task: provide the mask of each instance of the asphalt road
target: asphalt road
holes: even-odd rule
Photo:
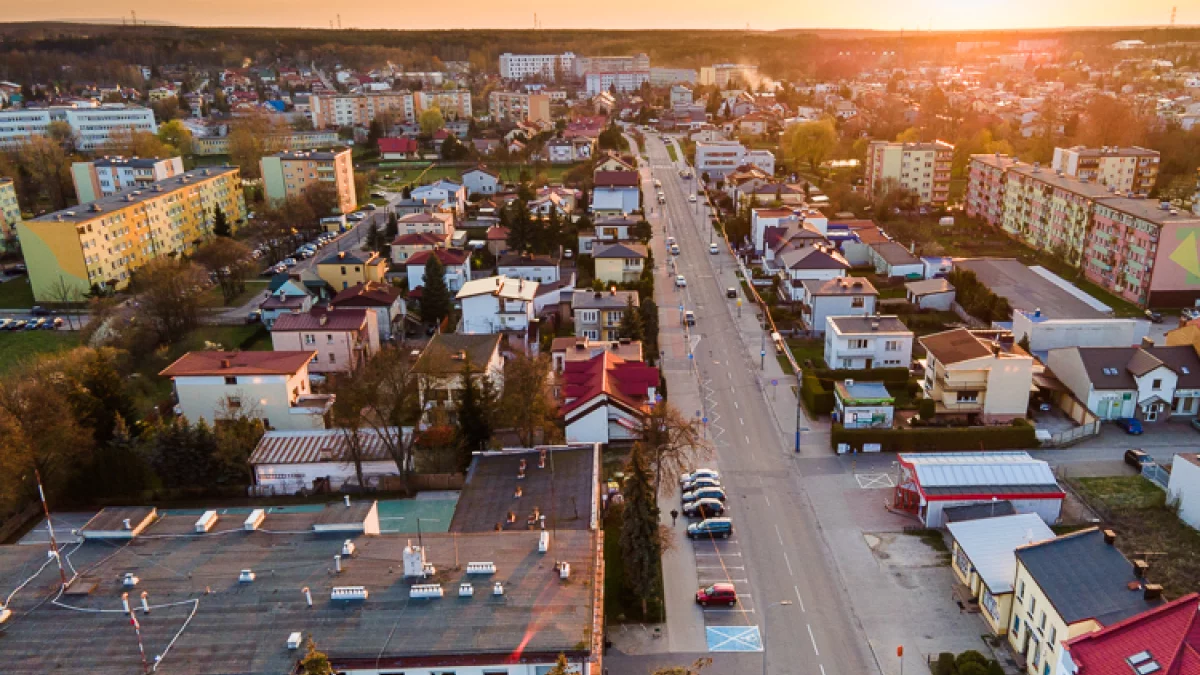
[[[660,307],[665,308],[663,322],[678,321],[678,304],[696,313],[697,323],[689,335],[693,359],[671,353],[663,361],[672,393],[691,377],[699,384],[708,428],[727,492],[736,535],[737,558],[707,555],[705,566],[727,567],[740,593],[751,597],[735,618],[747,625],[758,624],[765,648],[764,672],[797,675],[859,675],[876,671],[860,628],[849,610],[831,554],[822,541],[792,448],[772,417],[760,367],[759,343],[738,333],[735,301],[726,298],[725,291],[734,261],[724,246],[718,256],[709,253],[710,233],[705,206],[687,201],[695,192],[697,179],[682,180],[659,138],[647,136],[646,148],[653,177],[661,181],[667,204],[657,204],[651,187],[647,201],[655,227],[654,252],[658,262],[673,258],[664,250],[663,215],[667,222],[665,236],[675,236],[682,250],[675,263],[688,282],[684,289],[675,289],[670,263],[660,265],[656,294]],[[727,616],[716,622],[705,616],[705,625],[734,623]],[[677,616],[687,608],[670,606]]]

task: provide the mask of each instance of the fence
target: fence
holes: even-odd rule
[[[1100,421],[1094,421],[1087,424],[1064,431],[1051,434],[1050,439],[1041,441],[1043,446],[1052,447],[1065,447],[1100,433]]]
[[[1153,484],[1167,492],[1170,474],[1165,468],[1155,463],[1151,463],[1142,466],[1141,475]]]
[[[971,315],[957,302],[951,302],[951,309],[957,316],[971,328],[990,328],[989,324],[983,322]]]

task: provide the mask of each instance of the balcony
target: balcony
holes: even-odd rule
[[[977,371],[969,375],[965,374],[952,376],[948,376],[941,374],[936,377],[936,387],[948,391],[975,390],[984,390],[987,386],[987,374],[983,371]]]

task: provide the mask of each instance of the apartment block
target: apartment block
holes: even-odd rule
[[[971,156],[968,169],[968,179],[965,197],[965,210],[968,217],[981,219],[993,227],[998,227],[1003,223],[1004,201],[1004,193],[1007,169],[1013,165],[1015,160],[1008,155],[994,154],[979,154]]]
[[[559,74],[568,75],[575,73],[575,55],[571,52],[566,52],[562,54],[537,55],[504,53],[499,56],[499,67],[500,77],[507,80],[521,80],[535,76],[557,81]]]
[[[1004,212],[1002,226],[1005,231],[1035,248],[1057,254],[1073,266],[1079,266],[1082,259],[1086,236],[1090,227],[1092,200],[1111,194],[1103,186],[1078,180],[1041,168],[1036,165],[1020,164],[1008,168],[1005,189]]]
[[[12,179],[0,177],[0,250],[5,250],[16,237],[16,226],[22,219],[14,183]]]
[[[438,108],[446,119],[469,119],[472,115],[471,91],[464,89],[456,90],[423,90],[412,93],[414,104],[414,112],[419,117],[422,112],[434,108]]]
[[[92,161],[76,162],[72,163],[72,177],[79,203],[86,203],[127,189],[148,187],[153,183],[184,173],[182,157],[162,158],[106,157]]]
[[[332,183],[336,187],[339,208],[342,214],[349,214],[357,208],[357,202],[351,149],[344,149],[339,151],[299,152],[285,152],[262,158],[260,163],[265,195],[269,201],[276,203],[301,196],[309,186],[322,182]]]
[[[57,291],[64,285],[81,293],[88,291],[93,284],[119,289],[127,284],[131,273],[153,259],[166,255],[182,255],[190,252],[210,234],[215,209],[220,208],[232,224],[244,221],[245,209],[239,169],[235,167],[213,167],[193,170],[153,184],[145,189],[128,191],[16,224],[35,300],[50,302],[60,295]]]
[[[550,96],[543,93],[529,93],[502,91],[492,91],[488,98],[488,108],[493,120],[498,122],[517,123],[527,122],[538,123],[547,123],[551,122],[550,105]]]
[[[701,85],[715,85],[722,89],[757,84],[759,80],[758,66],[754,65],[725,63],[726,64],[717,64],[707,67],[701,67],[699,75]]]
[[[577,76],[585,76],[592,73],[645,72],[648,78],[650,69],[650,60],[648,54],[640,53],[636,55],[584,57],[576,57],[574,64],[574,71]]]
[[[12,149],[34,136],[45,136],[51,122],[64,122],[70,126],[76,141],[76,149],[88,152],[98,150],[108,143],[112,132],[121,129],[129,129],[154,133],[157,129],[153,112],[147,108],[117,104],[90,105],[81,104],[69,106],[55,106],[14,110],[0,110],[0,148]]]
[[[586,90],[589,96],[594,96],[614,90],[618,92],[632,92],[640,89],[642,85],[649,82],[649,69],[634,71],[598,71],[588,72],[584,77]]]
[[[1096,183],[1124,192],[1146,195],[1152,190],[1157,179],[1161,154],[1157,151],[1136,146],[1127,147],[1105,146],[1094,148],[1076,146],[1069,148],[1055,148],[1051,168],[1065,175]]]
[[[939,140],[931,143],[905,143],[881,141],[874,141],[870,144],[867,155],[866,184],[868,194],[876,195],[894,185],[917,196],[920,204],[942,205],[948,200],[954,145]]]
[[[1193,306],[1200,295],[1200,257],[1197,253],[1197,235],[1200,231],[1200,214],[1177,210],[1169,205],[1149,200],[1124,197],[1107,197],[1097,201],[1092,208],[1092,221],[1081,267],[1088,279],[1116,295],[1140,306],[1171,307]]]
[[[310,99],[312,123],[315,129],[338,128],[348,126],[367,127],[378,115],[389,114],[394,123],[414,123],[417,117],[413,94],[407,91],[394,91],[357,94],[345,94],[313,95]]]

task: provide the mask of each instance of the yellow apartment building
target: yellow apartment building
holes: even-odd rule
[[[35,300],[52,303],[63,296],[58,290],[64,286],[86,293],[94,284],[118,290],[127,286],[131,273],[159,256],[188,254],[210,235],[215,212],[219,208],[233,226],[239,224],[246,218],[239,168],[233,167],[212,167],[190,171],[152,184],[146,188],[118,193],[84,204],[17,223],[17,231],[28,270]]]
[[[340,150],[284,152],[262,159],[260,163],[265,196],[271,203],[279,203],[288,199],[300,197],[309,186],[323,182],[332,183],[337,191],[339,213],[348,214],[358,209],[354,177],[354,169],[351,149]]]

